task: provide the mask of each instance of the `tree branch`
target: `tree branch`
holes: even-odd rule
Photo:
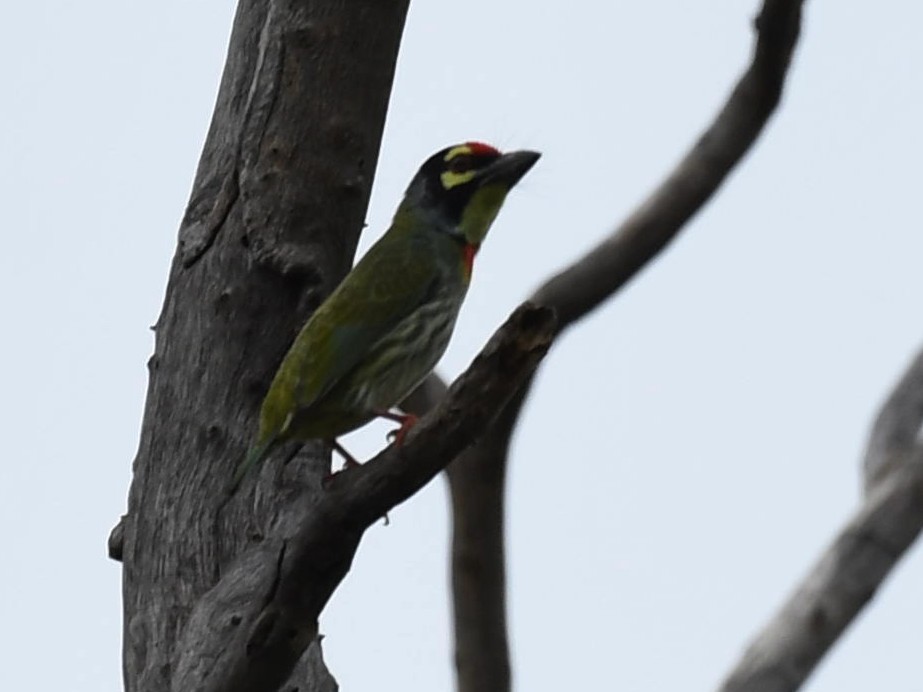
[[[800,30],[802,0],[766,0],[755,22],[757,33],[752,62],[733,90],[727,102],[693,147],[654,192],[606,239],[581,259],[543,284],[531,299],[554,308],[559,314],[559,325],[562,330],[583,317],[620,289],[662,250],[717,191],[724,180],[750,149],[780,101],[785,78]]]
[[[891,472],[908,464],[908,456],[919,454],[921,446],[920,433],[923,416],[923,351],[921,351],[888,397],[874,422],[863,463],[864,480],[867,491]]]
[[[917,439],[923,423],[923,354],[922,350],[884,404],[872,429],[865,459],[866,489],[864,504],[834,540],[777,614],[758,635],[720,688],[722,692],[789,692],[800,687],[823,656],[873,596],[880,585],[923,529],[923,444]]]
[[[623,287],[667,245],[714,194],[729,173],[753,145],[780,100],[784,82],[799,33],[803,0],[765,0],[755,23],[757,34],[752,61],[716,118],[667,178],[611,235],[581,259],[546,282],[533,294],[532,301],[556,309],[559,329],[565,330]],[[504,692],[510,688],[505,617],[505,585],[502,534],[504,482],[508,443],[530,385],[520,391],[483,441],[452,464],[448,475],[453,507],[452,574],[456,656],[459,692]],[[423,412],[434,404],[443,385],[435,375],[405,403],[409,411]],[[486,473],[494,480],[485,483]]]
[[[333,591],[347,573],[364,530],[398,504],[409,498],[484,433],[500,410],[534,370],[546,352],[556,331],[553,310],[526,304],[516,310],[433,411],[415,426],[400,449],[391,446],[361,467],[336,476],[316,502],[306,505],[303,497],[295,499],[288,511],[300,515],[298,522],[284,521],[275,526],[267,538],[243,554],[217,584],[198,601],[183,635],[173,689],[230,692],[250,690],[274,690],[286,680],[308,646],[317,637],[317,619]]]

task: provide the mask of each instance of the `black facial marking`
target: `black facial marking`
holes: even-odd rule
[[[445,161],[445,156],[456,146],[446,148],[430,157],[419,170],[414,182],[422,182],[424,187],[424,203],[436,207],[441,207],[442,212],[448,220],[456,223],[460,221],[463,210],[472,196],[479,186],[479,181],[477,175],[470,181],[447,189],[443,186],[441,175],[445,172],[462,173],[472,170],[479,170],[488,166],[499,157],[499,153],[482,153],[458,154],[449,161]]]
[[[447,167],[449,171],[457,173],[463,173],[477,167],[475,159],[471,155],[459,154],[450,160]]]

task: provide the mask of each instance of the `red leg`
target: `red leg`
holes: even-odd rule
[[[394,441],[398,447],[402,446],[407,433],[419,420],[418,416],[411,414],[399,414],[386,411],[382,412],[377,412],[376,415],[400,423],[400,428],[389,433],[388,438],[389,441]]]

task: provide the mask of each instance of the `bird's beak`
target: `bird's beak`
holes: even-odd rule
[[[516,185],[540,158],[541,154],[537,152],[524,150],[506,153],[502,155],[481,172],[481,186],[497,183],[501,183],[509,189]]]

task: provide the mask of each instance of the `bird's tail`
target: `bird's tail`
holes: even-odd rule
[[[278,440],[277,436],[273,435],[266,440],[255,444],[248,452],[244,459],[237,468],[233,478],[228,488],[228,497],[233,496],[242,481],[251,468],[258,463],[263,460],[270,451],[276,444]]]

